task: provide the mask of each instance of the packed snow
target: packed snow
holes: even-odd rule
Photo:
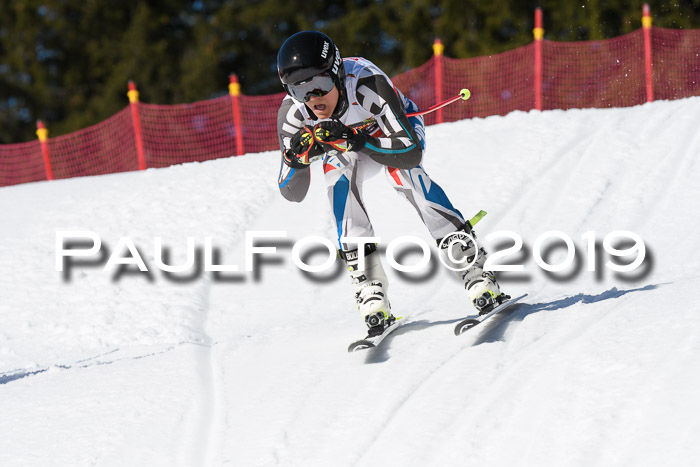
[[[5,466],[528,466],[692,465],[700,458],[700,371],[700,263],[697,209],[700,204],[700,97],[627,108],[516,113],[431,126],[423,166],[467,218],[482,209],[489,213],[475,228],[490,252],[505,252],[499,264],[523,264],[523,271],[499,273],[502,288],[511,295],[529,293],[523,303],[456,338],[453,326],[473,311],[458,280],[440,265],[432,240],[411,206],[394,193],[380,174],[365,184],[364,194],[391,283],[389,295],[395,313],[408,321],[376,349],[348,354],[347,345],[364,334],[364,324],[355,309],[352,286],[339,260],[324,272],[305,273],[294,262],[295,244],[308,264],[322,264],[329,256],[323,244],[303,241],[313,236],[335,240],[321,167],[314,165],[308,198],[298,205],[282,199],[276,186],[280,155],[273,152],[138,172],[30,184],[0,188],[0,465]],[[387,265],[386,245],[407,234],[431,244],[431,261],[422,272],[400,273]],[[645,247],[643,263],[631,272],[616,272],[612,268],[633,262],[640,248],[617,260],[607,250],[633,247],[634,239],[612,238],[613,232],[634,233]],[[96,255],[56,260],[65,243],[56,241],[60,232],[90,232],[93,237],[73,238],[73,249],[101,245]],[[409,266],[421,260],[417,246],[403,249],[396,257]],[[560,272],[546,272],[536,257],[553,266],[565,262],[572,253],[571,265]],[[187,266],[183,272],[168,272],[158,265],[162,241],[162,264]],[[523,248],[508,252],[519,237]],[[567,252],[566,238],[576,247]],[[245,270],[253,256],[253,271]]]

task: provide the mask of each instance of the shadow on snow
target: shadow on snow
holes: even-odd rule
[[[585,294],[581,293],[553,301],[532,304],[525,302],[517,303],[510,308],[494,315],[473,331],[464,334],[476,336],[475,345],[503,340],[507,321],[521,321],[527,316],[542,311],[548,311],[561,310],[579,303],[588,304],[619,298],[628,294],[653,290],[665,284],[651,284],[640,288],[620,290],[615,287],[596,295]],[[390,357],[388,351],[394,339],[399,336],[411,332],[423,330],[434,326],[456,324],[467,317],[463,316],[455,319],[437,321],[421,320],[407,323],[387,337],[379,347],[366,350],[367,354],[364,362],[369,364],[387,361]]]

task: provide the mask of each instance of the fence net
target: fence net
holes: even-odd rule
[[[32,182],[46,179],[46,172],[42,155],[39,140],[30,142],[16,144],[0,145],[0,186],[6,186],[15,184]]]
[[[279,149],[275,116],[285,93],[263,96],[237,96],[238,120],[235,116],[234,98],[228,95],[210,100],[178,105],[136,104],[141,131],[144,157],[147,167],[161,167],[195,161],[201,161]],[[535,50],[537,43],[533,43],[501,54],[463,59],[434,56],[421,66],[392,78],[396,87],[423,108],[458,94],[462,88],[469,88],[472,96],[467,103],[450,105],[425,117],[426,124],[505,114],[516,110],[527,111],[535,108]],[[542,60],[542,82],[541,93],[543,110],[557,109],[623,107],[643,104],[646,100],[644,29],[608,40],[561,43],[545,40],[541,42]],[[46,140],[54,179],[129,171],[140,168],[132,108],[128,106],[114,116],[89,128]],[[676,99],[700,95],[700,30],[675,30],[653,27],[651,31],[653,92],[655,99]],[[0,146],[0,187],[47,179],[47,170],[39,141]],[[436,91],[437,76],[442,75],[442,89]]]
[[[133,126],[130,111],[127,107],[110,118],[97,124],[82,130],[47,140],[53,173],[56,179],[82,176],[97,175],[129,171],[138,169],[138,165]]]
[[[627,35],[608,40],[571,43],[543,42],[543,65],[542,92],[543,110],[555,109],[622,107],[646,103],[643,33],[641,29]]]
[[[203,161],[236,155],[236,133],[232,113],[231,99],[228,95],[220,98],[181,105],[159,105],[138,103],[145,160],[147,167],[161,167],[188,162]]]
[[[661,100],[665,99],[670,100],[700,95],[700,30],[678,30],[659,28],[654,27],[652,31],[651,39],[652,43],[652,61],[654,98]]]

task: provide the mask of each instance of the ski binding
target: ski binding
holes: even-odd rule
[[[475,326],[482,323],[497,313],[510,307],[518,302],[527,296],[527,293],[522,295],[508,300],[495,307],[489,312],[475,318],[468,318],[461,321],[455,326],[454,332],[456,336],[458,336]]]
[[[375,336],[369,336],[351,343],[348,348],[348,352],[354,352],[360,350],[377,347],[386,337],[406,322],[406,318],[401,317],[397,317],[395,321],[386,328],[383,333]]]

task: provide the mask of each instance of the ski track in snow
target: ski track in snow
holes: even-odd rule
[[[525,302],[456,338],[452,327],[470,313],[461,285],[443,269],[413,282],[389,270],[391,300],[396,314],[409,320],[376,349],[347,355],[346,346],[364,332],[345,272],[324,282],[301,274],[291,262],[290,245],[309,234],[334,238],[320,167],[312,166],[312,188],[303,204],[288,203],[278,195],[275,183],[279,161],[276,152],[133,173],[0,188],[0,205],[5,217],[0,245],[0,415],[0,465],[66,465],[336,466],[689,465],[700,456],[697,389],[700,324],[700,261],[695,253],[698,223],[690,214],[699,201],[700,97],[623,109],[524,112],[429,127],[425,168],[467,218],[483,208],[490,213],[476,228],[481,236],[497,230],[516,230],[526,247],[515,260],[525,263],[525,273],[503,275],[502,287],[512,295],[528,292]],[[93,265],[73,268],[69,282],[53,269],[55,230],[95,230],[112,249],[120,236],[131,235],[147,263],[153,266],[152,238],[161,235],[173,251],[172,265],[184,262],[183,237],[212,237],[221,252],[220,264],[244,264],[244,231],[287,230],[288,237],[277,242],[278,260],[261,264],[259,274],[203,274],[177,281],[165,279],[160,273],[112,275]],[[581,234],[592,229],[600,237],[619,228],[637,232],[649,247],[648,271],[627,281],[603,267],[607,257],[601,253],[595,274],[580,264],[562,280],[538,270],[531,257],[534,239],[552,228],[569,234],[585,259]],[[393,193],[380,175],[365,184],[366,205],[382,243],[402,235],[429,236],[410,206]],[[496,177],[475,176],[479,163],[495,169]]]
[[[490,410],[511,391],[514,384],[525,385],[537,375],[537,371],[547,371],[542,369],[533,372],[522,369],[523,364],[539,360],[553,348],[571,347],[579,339],[585,339],[586,333],[596,326],[601,325],[605,318],[591,317],[584,326],[563,335],[558,335],[558,340],[541,345],[539,338],[525,345],[517,351],[533,346],[541,348],[529,351],[524,355],[509,356],[506,361],[502,356],[494,367],[494,373],[484,385],[489,391],[478,395],[479,410],[474,411],[466,404],[461,411],[469,416],[455,416],[452,421],[445,421],[446,425],[437,428],[433,433],[452,433],[456,426],[476,426],[479,420],[487,418]],[[528,314],[546,309],[541,304],[529,305],[525,304],[510,311],[503,312],[505,316],[496,315],[480,329],[476,328],[459,338],[467,342],[464,346],[451,353],[444,359],[435,363],[428,373],[424,374],[418,384],[407,392],[404,397],[393,402],[396,408],[382,426],[378,427],[378,435],[392,424],[400,427],[402,423],[400,419],[405,413],[413,410],[411,404],[413,399],[420,400],[421,393],[427,394],[432,391],[436,381],[440,384],[448,378],[450,373],[455,371],[453,362],[457,357],[462,357],[465,350],[473,345],[483,344],[489,341],[498,329],[508,324],[508,315],[516,314]],[[382,443],[389,444],[394,434],[378,436],[361,452],[367,452],[370,448],[383,449]],[[419,462],[413,461],[411,465],[430,465],[430,458],[423,457]],[[451,446],[459,445],[460,439],[453,439]],[[449,449],[450,443],[444,443],[444,448]],[[362,457],[357,465],[363,465]],[[365,465],[372,465],[370,461]],[[500,321],[495,323],[496,318]]]

